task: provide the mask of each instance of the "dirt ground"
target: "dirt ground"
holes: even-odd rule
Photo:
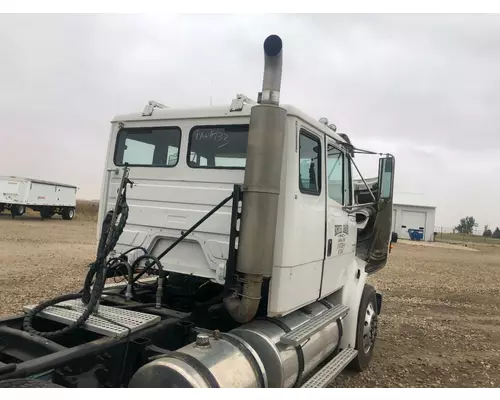
[[[383,295],[383,307],[379,322],[379,333],[371,367],[361,374],[344,373],[335,381],[335,386],[344,387],[500,387],[500,247],[475,245],[476,252],[433,246],[413,246],[400,241],[393,250],[387,267],[370,280]],[[42,221],[37,217],[27,216],[14,220],[7,215],[0,215],[0,317],[20,311],[23,304],[33,304],[56,295],[80,289],[89,263],[94,259],[96,243],[95,221],[81,220],[65,221],[56,217],[52,220]]]

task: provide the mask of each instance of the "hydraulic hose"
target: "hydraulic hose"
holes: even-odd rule
[[[112,218],[114,213],[111,211],[107,214],[103,224],[103,233],[100,239],[98,249],[98,254],[95,262],[91,266],[87,274],[85,281],[83,292],[82,300],[84,304],[89,304],[90,300],[90,288],[95,275],[97,283],[97,270],[101,269],[105,263],[106,258],[114,247],[115,247],[124,229],[128,215],[129,209],[124,197],[124,202],[120,208],[121,217],[115,231],[111,233],[111,226]],[[103,277],[103,284],[104,286],[105,277]]]
[[[104,286],[103,271],[101,268],[97,273],[96,277],[96,281],[93,288],[90,299],[86,309],[78,319],[74,323],[63,328],[62,329],[50,332],[43,332],[35,330],[32,326],[34,317],[44,309],[62,302],[70,300],[82,298],[83,294],[79,293],[63,295],[41,303],[33,309],[27,313],[23,321],[23,329],[30,334],[37,335],[49,339],[71,332],[78,328],[90,317],[96,306],[102,292]]]
[[[163,288],[164,282],[166,278],[166,273],[163,269],[162,265],[158,258],[149,254],[144,254],[136,259],[132,265],[132,271],[135,271],[136,268],[142,260],[149,259],[153,261],[153,262],[146,266],[144,270],[134,279],[131,275],[127,286],[127,290],[149,269],[154,265],[157,265],[159,273],[156,296],[156,308],[161,308],[161,305],[163,293]]]
[[[145,273],[155,265],[159,266],[158,267],[160,277],[164,277],[166,276],[166,272],[164,272],[163,267],[161,263],[158,258],[149,254],[145,254],[137,258],[132,265],[132,269],[135,271],[136,268],[141,261],[145,259],[150,259],[152,262],[146,265],[144,269],[135,277],[133,278],[132,283],[133,284],[139,280]]]
[[[73,331],[79,328],[90,316],[94,311],[98,304],[104,288],[106,277],[107,264],[106,259],[118,241],[123,231],[128,217],[129,210],[126,200],[126,184],[129,182],[125,175],[122,181],[123,196],[120,196],[120,203],[117,202],[115,210],[108,212],[104,221],[95,262],[91,264],[85,280],[85,284],[83,292],[63,295],[41,303],[27,313],[23,321],[23,329],[28,333],[50,339]],[[48,332],[37,331],[33,326],[33,321],[36,315],[48,307],[55,306],[59,303],[70,300],[78,299],[81,298],[83,303],[87,305],[86,309],[78,319],[73,323],[59,330]],[[95,276],[94,283],[91,290],[89,289]],[[120,218],[115,226],[119,216]]]
[[[147,254],[149,252],[144,247],[140,246],[136,246],[129,249],[120,255],[123,256],[124,256],[131,252],[135,250],[142,250],[144,254]]]

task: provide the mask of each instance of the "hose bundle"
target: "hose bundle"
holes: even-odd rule
[[[106,263],[107,258],[116,245],[125,227],[129,212],[129,208],[126,201],[126,185],[130,182],[126,176],[129,170],[125,170],[120,191],[116,206],[114,211],[109,211],[104,220],[101,235],[98,246],[96,260],[89,266],[89,270],[86,277],[83,290],[77,293],[62,295],[41,303],[27,313],[23,321],[23,329],[28,333],[50,339],[73,331],[80,327],[90,316],[96,308],[101,297],[105,285],[107,264]],[[55,306],[59,303],[80,298],[86,306],[85,310],[79,318],[73,323],[59,330],[48,332],[37,331],[33,327],[33,321],[36,315],[45,309],[51,306]]]

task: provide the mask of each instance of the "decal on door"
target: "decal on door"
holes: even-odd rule
[[[339,255],[343,255],[344,251],[349,230],[349,226],[347,224],[345,225],[335,225],[334,228],[334,233],[336,237],[338,237],[337,241],[337,245],[336,247],[338,256]]]
[[[335,232],[335,236],[339,236],[340,235],[344,236],[348,235],[348,231],[349,229],[348,225],[335,225],[334,230]]]

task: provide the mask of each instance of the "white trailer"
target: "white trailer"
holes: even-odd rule
[[[7,210],[11,212],[12,217],[24,215],[27,208],[40,212],[42,219],[46,219],[50,218],[56,214],[60,214],[64,220],[72,220],[75,214],[76,198],[77,187],[70,185],[27,178],[10,176],[0,176],[0,213]]]

